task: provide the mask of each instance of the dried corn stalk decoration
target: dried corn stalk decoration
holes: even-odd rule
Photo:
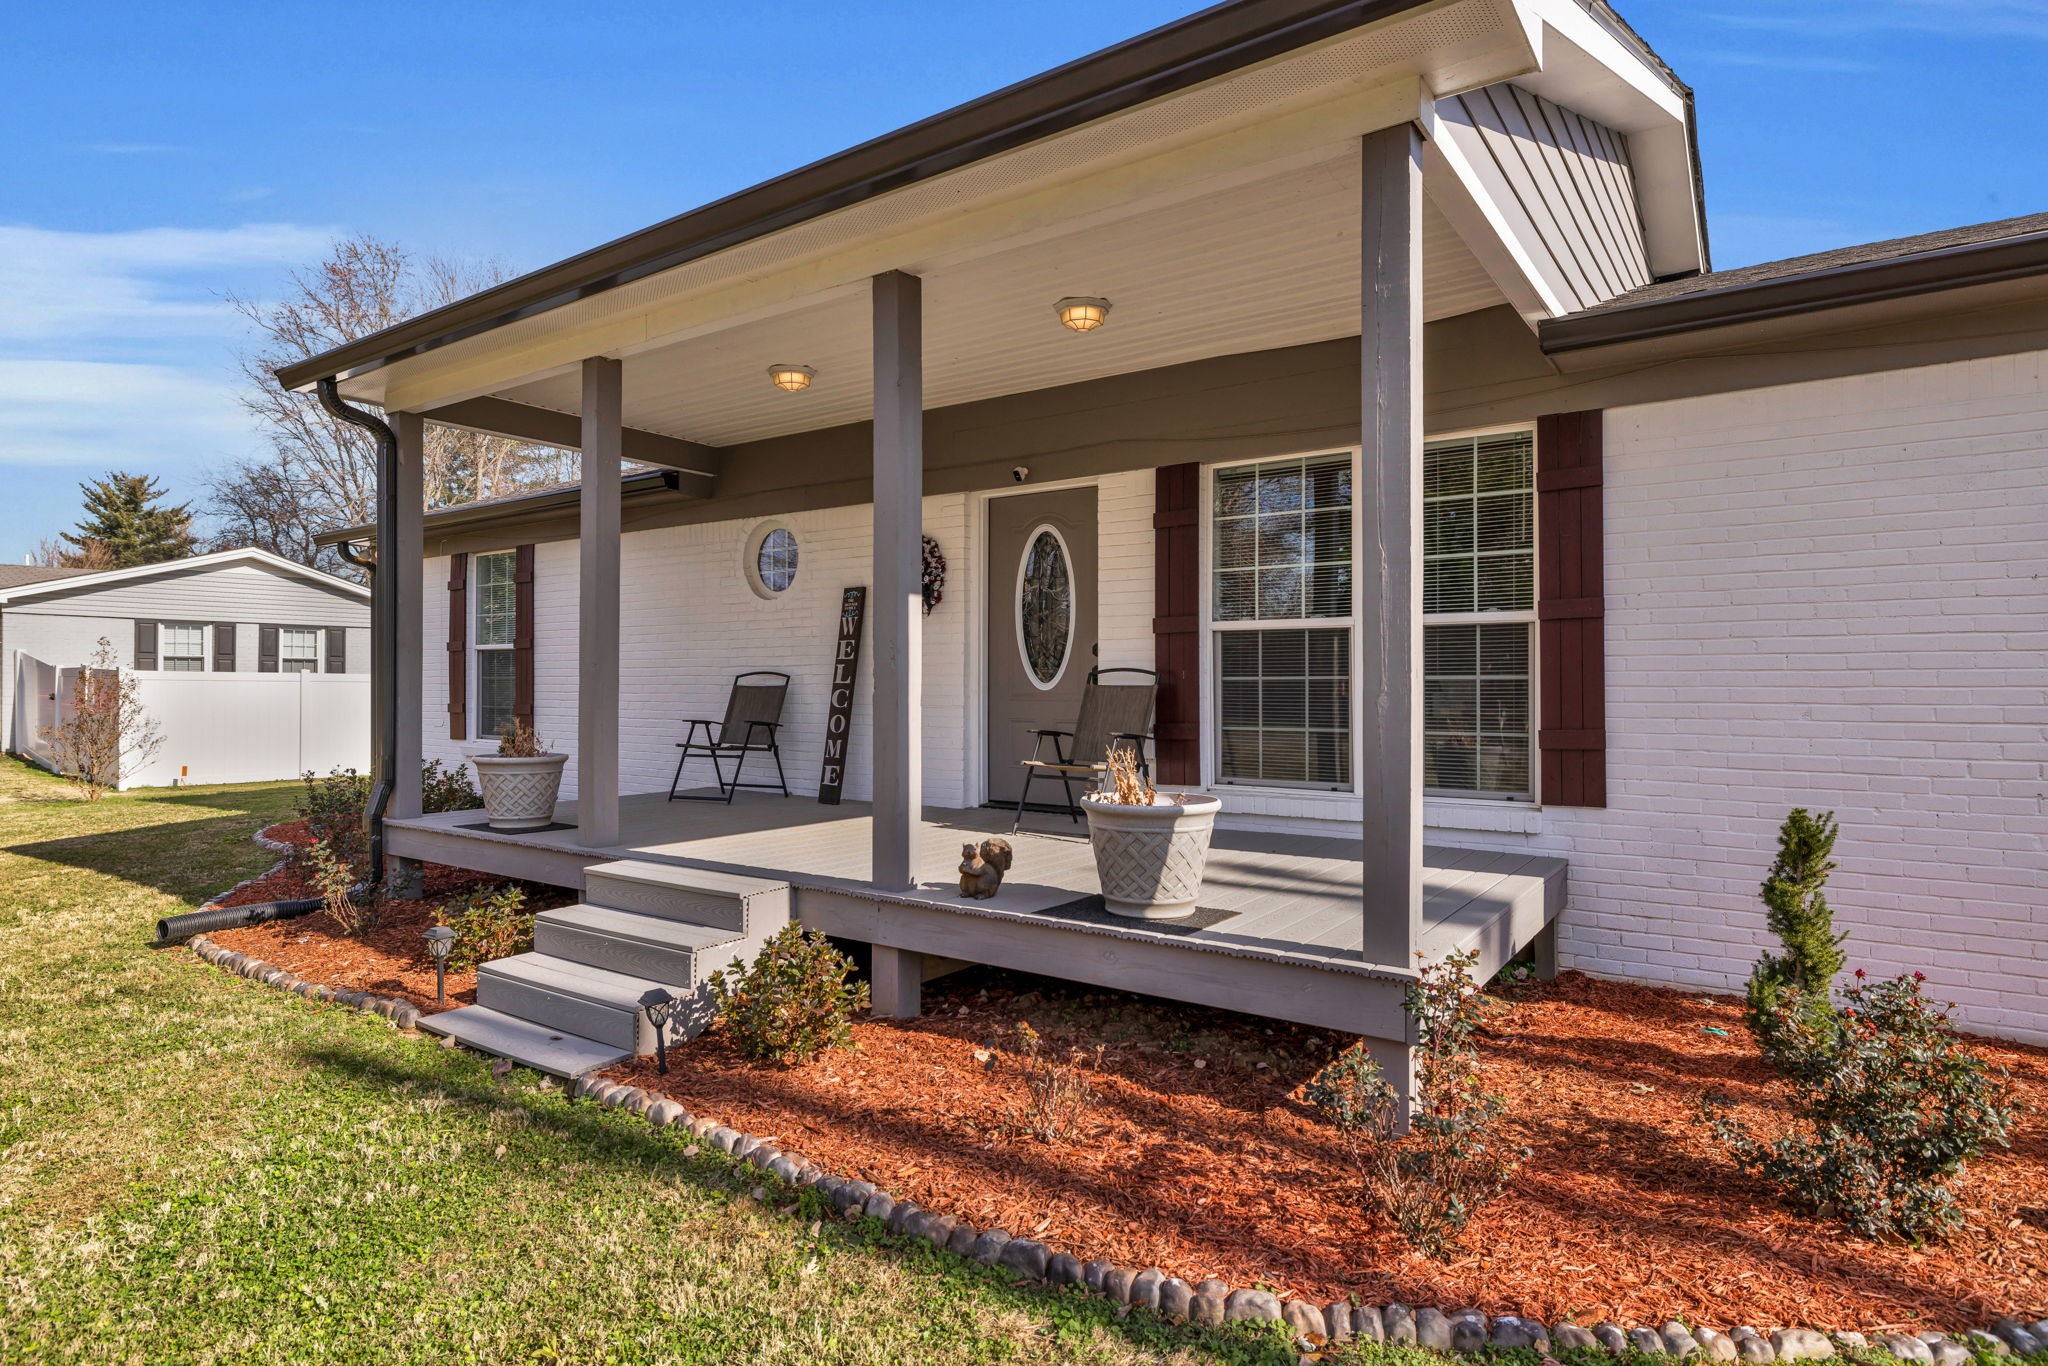
[[[1150,783],[1140,775],[1138,755],[1134,748],[1126,746],[1113,749],[1107,756],[1108,775],[1111,783],[1111,799],[1114,804],[1129,806],[1150,806],[1155,804],[1156,793]]]

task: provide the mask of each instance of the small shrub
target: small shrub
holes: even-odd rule
[[[1802,988],[1788,987],[1779,992],[1765,1031],[1777,1042],[1774,1060],[1790,1083],[1792,1105],[1805,1127],[1768,1143],[1754,1136],[1710,1097],[1703,1106],[1712,1127],[1744,1170],[1778,1186],[1791,1200],[1819,1210],[1868,1237],[1896,1236],[1919,1240],[1952,1231],[1962,1222],[1950,1187],[1968,1162],[1990,1144],[2008,1145],[2012,1114],[2006,1075],[1969,1050],[1924,995],[1920,972],[1867,984],[1860,969],[1839,1008],[1816,1009]]]
[[[848,980],[855,966],[822,935],[792,923],[769,939],[750,967],[719,970],[708,980],[717,1009],[736,1047],[748,1058],[790,1066],[809,1061],[826,1050],[852,1046],[851,1015],[869,1004],[867,984]]]
[[[1831,856],[1840,829],[1831,812],[1815,816],[1802,807],[1793,809],[1780,829],[1778,854],[1759,892],[1767,910],[1767,924],[1783,944],[1783,953],[1762,955],[1748,980],[1747,1024],[1766,1056],[1776,1062],[1782,1002],[1791,991],[1817,1034],[1832,1013],[1832,983],[1847,961],[1841,946],[1845,936],[1835,933],[1823,886],[1836,865]]]
[[[120,666],[117,653],[108,637],[100,637],[89,660],[75,671],[72,686],[57,724],[42,731],[58,771],[71,776],[90,801],[98,801],[108,790],[117,788],[124,774],[145,768],[164,743],[160,728],[142,703],[138,680]]]
[[[1362,1044],[1354,1045],[1312,1077],[1304,1093],[1348,1142],[1361,1172],[1368,1204],[1389,1221],[1412,1247],[1439,1261],[1448,1260],[1475,1213],[1502,1192],[1527,1151],[1508,1148],[1496,1133],[1505,1102],[1485,1090],[1473,1039],[1483,1020],[1483,999],[1469,973],[1478,955],[1468,952],[1423,967],[1403,1004],[1417,1026],[1416,1091],[1411,1107],[1409,1135],[1397,1137],[1399,1110],[1397,1093]]]
[[[528,722],[516,718],[504,725],[500,732],[498,757],[532,758],[548,753],[546,742],[540,738]]]
[[[378,917],[377,899],[373,890],[359,901],[354,890],[366,880],[363,865],[348,846],[323,838],[307,847],[304,862],[306,875],[322,896],[324,911],[346,935],[361,937],[373,931]]]
[[[534,941],[535,913],[526,909],[526,894],[519,886],[509,883],[475,890],[448,902],[436,911],[436,923],[457,931],[447,961],[450,970],[470,970],[487,962],[532,950]]]
[[[1099,1044],[1091,1054],[1081,1049],[1068,1049],[1064,1057],[1055,1057],[1042,1036],[1026,1021],[993,1041],[977,1054],[987,1070],[994,1071],[1005,1051],[1017,1059],[1024,1079],[1025,1101],[1018,1118],[1019,1127],[1044,1143],[1057,1143],[1076,1136],[1098,1098],[1082,1071],[1087,1064],[1099,1070],[1104,1049]]]
[[[451,769],[443,769],[438,758],[425,762],[422,772],[423,810],[428,813],[436,813],[480,809],[482,805],[481,796],[471,780],[466,765],[459,763]]]

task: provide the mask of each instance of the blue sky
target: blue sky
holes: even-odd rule
[[[179,496],[196,496],[206,467],[261,446],[234,402],[240,325],[221,295],[263,296],[340,232],[365,231],[418,250],[533,268],[1174,18],[1193,0],[1040,0],[1028,6],[969,6],[925,0],[851,6],[360,3],[340,9],[214,2],[202,6],[14,4],[0,14],[0,48],[14,56],[0,101],[0,559],[11,562],[76,518],[78,480],[113,466],[157,473]],[[2048,0],[1622,0],[1624,14],[1698,90],[1715,261],[1720,267],[2048,209],[2048,118],[2036,93],[2048,68]]]

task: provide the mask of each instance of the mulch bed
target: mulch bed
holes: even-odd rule
[[[1483,1044],[1490,1085],[1508,1098],[1513,1138],[1534,1151],[1508,1193],[1473,1222],[1463,1256],[1444,1266],[1415,1255],[1360,1210],[1347,1158],[1300,1095],[1301,1084],[1345,1041],[1328,1033],[977,969],[929,988],[924,1019],[856,1024],[857,1048],[793,1070],[744,1062],[714,1031],[674,1051],[667,1079],[645,1062],[606,1075],[673,1096],[688,1108],[918,1204],[1092,1258],[1279,1290],[1317,1302],[1343,1298],[1655,1324],[1675,1315],[1708,1324],[1878,1329],[1976,1326],[2006,1312],[2048,1306],[2048,1052],[1986,1042],[1983,1051],[2012,1072],[2023,1112],[2015,1146],[1973,1165],[1960,1191],[1970,1224],[1946,1245],[1924,1249],[1871,1243],[1792,1211],[1732,1167],[1695,1115],[1698,1095],[1712,1088],[1767,1122],[1773,1104],[1733,1000],[1589,979],[1578,974],[1508,992]],[[1020,1019],[1061,1044],[1106,1045],[1089,1133],[1054,1146],[1019,1132],[1023,1080],[1012,1064],[988,1070],[975,1053]]]
[[[1270,1288],[1320,1302],[1340,1298],[1654,1324],[1675,1316],[1723,1327],[1801,1325],[1869,1331],[1972,1327],[2011,1311],[2029,1319],[2048,1311],[2048,1050],[1983,1040],[1981,1052],[2011,1073],[2019,1116],[2013,1144],[1973,1164],[1958,1190],[1968,1225],[1945,1243],[1924,1248],[1869,1242],[1789,1208],[1732,1166],[1696,1115],[1699,1096],[1713,1090],[1765,1127],[1784,1119],[1733,1000],[1579,976],[1502,991],[1482,1043],[1489,1086],[1507,1097],[1511,1140],[1533,1151],[1507,1194],[1475,1219],[1459,1259],[1440,1265],[1412,1253],[1359,1208],[1356,1177],[1330,1129],[1301,1099],[1300,1086],[1347,1041],[1325,1032],[979,968],[928,985],[924,1018],[856,1023],[856,1048],[792,1070],[740,1059],[718,1029],[672,1050],[672,1075],[658,1077],[651,1059],[609,1072],[841,1174],[870,1180],[899,1198],[1091,1258]],[[344,937],[323,914],[213,936],[316,982],[432,1002],[433,972],[420,940],[436,903],[491,879],[430,865],[425,900],[396,904],[367,940]],[[1059,1048],[1105,1049],[1086,1075],[1099,1096],[1074,1140],[1045,1144],[1022,1129],[1023,1077],[1005,1052],[992,1070],[975,1055],[1022,1020]],[[310,894],[288,868],[241,891],[236,903]],[[473,1001],[473,974],[450,974],[450,1003]]]
[[[425,948],[424,931],[435,923],[435,910],[454,897],[505,879],[435,864],[424,864],[422,898],[386,901],[376,928],[363,938],[350,937],[325,913],[216,932],[209,936],[216,944],[263,959],[312,982],[407,999],[424,1011],[475,1004],[475,971],[447,972],[447,1005],[436,1006],[434,965]],[[237,890],[218,904],[230,906],[321,895],[287,859],[285,865]],[[531,911],[575,903],[577,895],[564,889],[524,883]],[[265,829],[265,836],[302,848],[313,842],[304,821],[290,821]]]

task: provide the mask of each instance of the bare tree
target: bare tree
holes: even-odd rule
[[[44,567],[101,570],[116,567],[116,558],[111,548],[104,543],[88,539],[82,544],[74,547],[54,538],[43,538],[29,559],[33,565]]]
[[[282,298],[270,302],[230,296],[230,302],[252,326],[253,342],[239,359],[246,386],[240,401],[265,432],[270,452],[234,462],[208,477],[218,544],[253,544],[295,560],[332,569],[339,564],[315,551],[313,537],[330,527],[368,523],[374,519],[376,446],[367,432],[331,417],[312,395],[285,392],[275,383],[274,370],[363,337],[502,281],[508,273],[498,264],[469,265],[436,258],[417,260],[397,245],[360,235],[337,241],[327,258],[311,269],[292,273]],[[429,425],[426,442],[424,480],[428,507],[444,506],[569,482],[576,477],[577,453],[500,437]]]
[[[46,733],[59,771],[69,774],[84,789],[88,800],[97,801],[107,790],[118,787],[123,772],[144,768],[164,743],[160,729],[142,704],[138,682],[121,667],[110,639],[101,636],[90,660],[76,672],[66,711]]]

